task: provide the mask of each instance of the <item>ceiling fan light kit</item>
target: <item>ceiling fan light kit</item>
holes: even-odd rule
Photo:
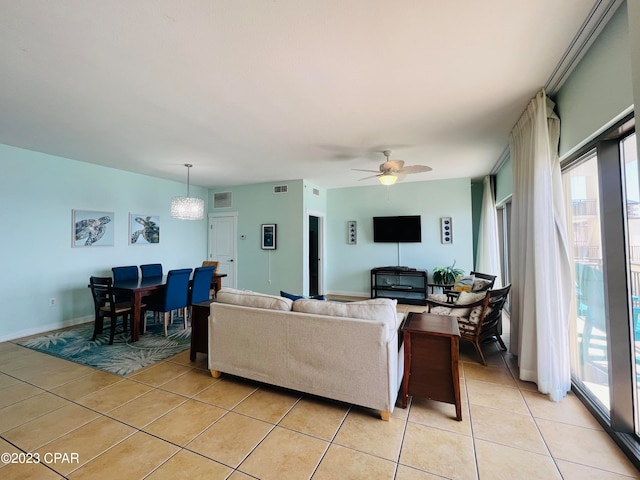
[[[194,197],[189,197],[189,169],[193,166],[190,164],[184,164],[187,169],[187,196],[177,196],[172,198],[170,216],[173,218],[184,220],[202,220],[204,217],[204,200]]]
[[[397,176],[390,173],[388,174],[384,174],[378,177],[381,184],[388,186],[392,185],[396,183],[398,177]]]
[[[391,160],[389,159],[391,152],[390,150],[384,150],[382,153],[386,156],[386,161],[379,166],[379,171],[360,169],[352,169],[358,171],[362,171],[376,173],[375,175],[359,179],[364,180],[371,178],[378,178],[381,184],[389,186],[395,184],[399,177],[402,179],[405,174],[409,174],[427,172],[433,170],[429,167],[424,165],[418,165],[404,166],[404,160]]]

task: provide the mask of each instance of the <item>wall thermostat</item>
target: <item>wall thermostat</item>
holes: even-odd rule
[[[441,217],[440,221],[441,223],[441,244],[453,244],[452,229],[452,217]]]
[[[355,221],[349,221],[347,222],[348,226],[348,244],[356,244],[357,242],[357,222]]]

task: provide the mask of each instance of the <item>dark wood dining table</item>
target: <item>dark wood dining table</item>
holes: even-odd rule
[[[160,292],[166,287],[167,275],[160,277],[153,277],[144,279],[140,278],[136,280],[127,280],[114,283],[113,288],[116,294],[132,298],[132,324],[131,342],[138,341],[140,333],[141,307],[143,303],[143,297],[152,295]],[[222,278],[226,277],[228,274],[213,274],[211,285],[216,293],[221,287]]]

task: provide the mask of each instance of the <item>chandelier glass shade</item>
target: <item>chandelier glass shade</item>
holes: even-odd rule
[[[202,220],[204,217],[204,200],[199,198],[189,196],[189,169],[193,166],[190,164],[185,164],[188,170],[187,177],[187,196],[177,196],[172,198],[170,215],[173,218],[184,220]]]
[[[397,180],[397,176],[389,173],[385,173],[379,177],[379,180],[381,184],[389,186],[395,184]]]

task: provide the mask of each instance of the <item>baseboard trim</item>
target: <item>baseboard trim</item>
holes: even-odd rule
[[[15,340],[30,336],[52,331],[85,323],[94,322],[94,316],[86,316],[59,322],[43,325],[39,325],[33,328],[10,333],[9,335],[0,336],[0,342],[3,342]]]

